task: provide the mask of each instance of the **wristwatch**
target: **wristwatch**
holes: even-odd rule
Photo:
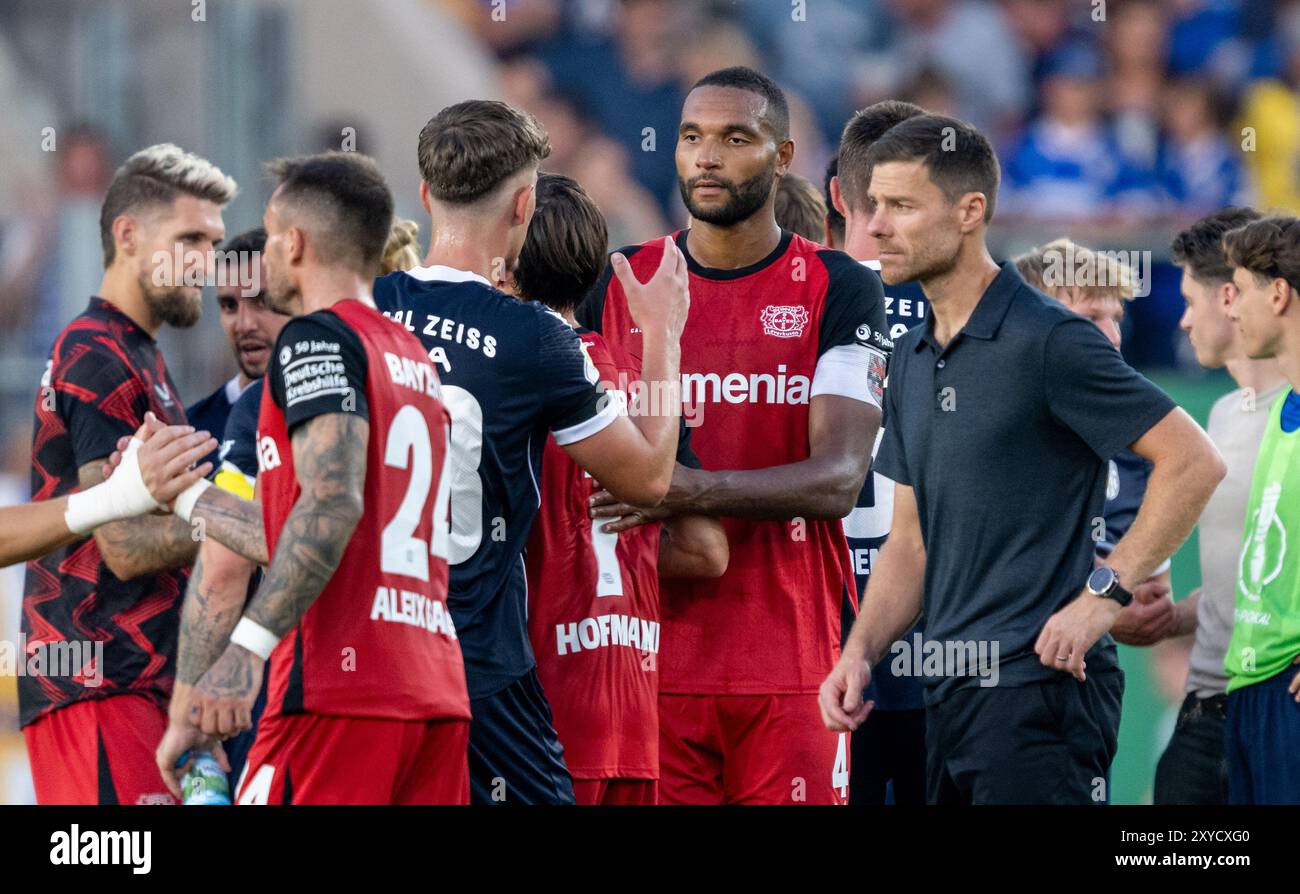
[[[1119,582],[1118,575],[1113,568],[1103,566],[1098,568],[1091,573],[1086,584],[1087,591],[1095,596],[1112,599],[1122,606],[1128,606],[1132,600],[1132,593],[1122,587]]]

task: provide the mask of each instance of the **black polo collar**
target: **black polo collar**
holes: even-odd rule
[[[966,323],[949,346],[961,337],[966,336],[987,340],[994,340],[1016,293],[1026,285],[1013,261],[1002,263],[999,273],[989,285]],[[935,315],[931,312],[925,326],[923,336],[914,344],[914,351],[919,351],[924,344],[936,350],[941,350],[933,334]]]

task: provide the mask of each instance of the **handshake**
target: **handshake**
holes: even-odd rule
[[[133,437],[119,439],[118,448],[103,466],[105,481],[85,491],[70,495],[65,515],[68,531],[84,536],[103,524],[152,512],[174,512],[187,520],[198,498],[210,485],[205,478],[212,470],[212,462],[197,463],[217,447],[217,442],[208,432],[195,430],[192,426],[165,425],[150,412]]]

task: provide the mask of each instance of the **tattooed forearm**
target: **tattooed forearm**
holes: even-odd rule
[[[306,421],[293,433],[293,451],[296,473],[302,492],[287,520],[263,583],[244,615],[281,637],[297,624],[335,572],[362,514],[369,428],[365,419],[346,414],[328,414]]]
[[[261,502],[242,499],[217,487],[211,487],[206,490],[196,505],[191,518],[203,520],[206,536],[210,537],[246,559],[264,567],[269,561]]]
[[[105,562],[114,575],[123,580],[188,566],[194,561],[199,545],[192,526],[177,517],[146,515],[103,525],[96,530],[94,536]],[[103,460],[84,464],[79,471],[80,486],[84,490],[104,480],[102,472]]]
[[[181,614],[177,671],[178,683],[194,684],[218,659],[228,644],[230,635],[242,612],[250,578],[254,570],[252,563],[213,540],[203,544],[191,575]]]
[[[261,659],[246,650],[239,648],[229,648],[223,651],[209,673],[204,678],[201,690],[211,697],[244,699],[250,709],[260,682]],[[239,728],[248,728],[248,723],[244,722]]]

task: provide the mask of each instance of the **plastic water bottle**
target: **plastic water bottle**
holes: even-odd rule
[[[184,805],[230,805],[231,801],[228,781],[226,775],[212,754],[206,751],[197,755],[189,770],[183,776],[181,783]]]

